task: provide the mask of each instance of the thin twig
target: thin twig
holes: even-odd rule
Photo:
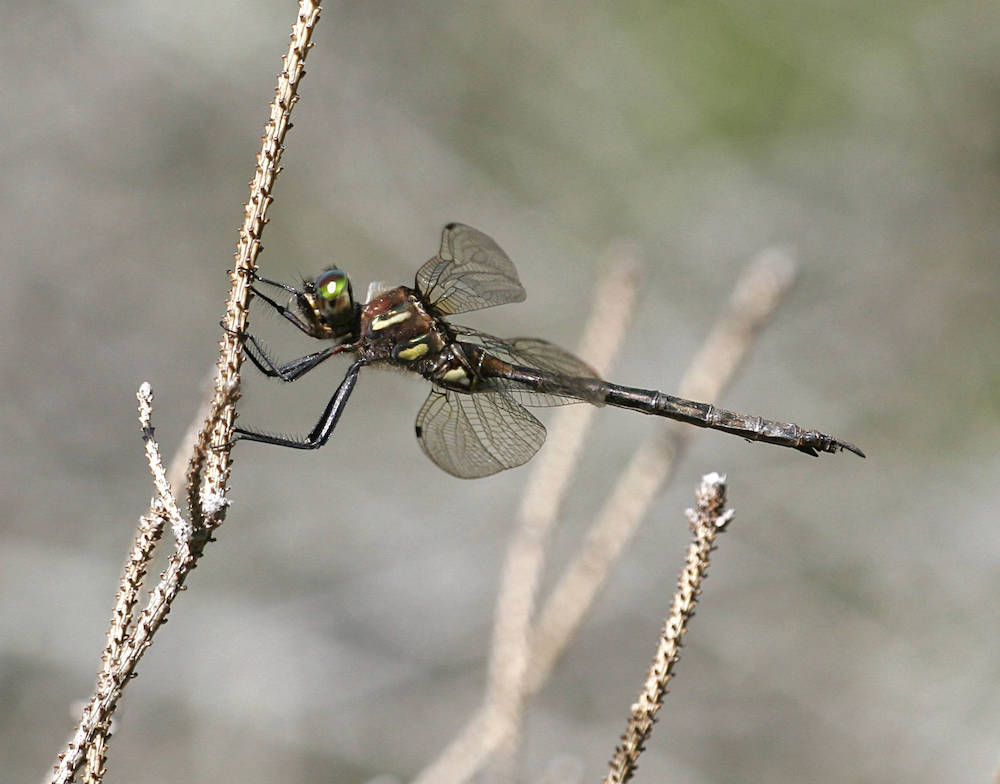
[[[176,530],[190,530],[188,525],[178,526],[175,519],[176,501],[172,498],[167,502],[157,495],[142,520],[116,601],[108,636],[110,642],[104,653],[95,691],[85,708],[72,739],[59,758],[52,780],[60,784],[71,781],[82,764],[86,761],[85,781],[98,784],[104,775],[107,740],[110,736],[111,718],[127,683],[134,675],[140,659],[152,642],[152,637],[164,621],[177,594],[182,590],[185,577],[195,566],[200,550],[196,552],[191,535],[175,541],[175,551],[169,558],[167,567],[138,617],[134,617],[135,600],[145,571],[163,527],[168,523]],[[158,490],[165,486],[165,477],[149,417],[151,394],[145,383],[139,394],[143,436]]]
[[[623,784],[631,779],[637,767],[638,759],[643,750],[667,691],[667,685],[680,658],[680,649],[704,581],[718,534],[725,530],[733,516],[732,510],[725,510],[726,495],[725,477],[715,473],[704,476],[697,492],[695,509],[687,509],[687,515],[694,538],[689,547],[686,562],[678,581],[678,586],[647,679],[636,703],[632,706],[627,728],[611,762],[605,784]]]
[[[154,429],[151,422],[153,394],[149,383],[144,381],[137,394],[139,405],[139,419],[145,445],[147,461],[157,494],[157,501],[162,507],[165,515],[170,523],[175,539],[179,542],[189,540],[192,532],[190,524],[185,520],[178,507],[162,461],[158,445],[154,439]]]
[[[113,688],[112,670],[119,660],[134,619],[134,611],[147,569],[153,557],[156,544],[161,536],[167,516],[161,508],[141,517],[134,540],[125,564],[107,636],[107,644],[102,656],[102,667],[98,677],[97,691],[106,691]],[[105,772],[105,761],[111,730],[111,716],[100,719],[96,728],[93,741],[87,751],[84,784],[99,784]]]
[[[303,64],[321,8],[314,1],[301,0],[265,131],[236,252],[237,265],[232,275],[212,403],[195,444],[187,471],[188,522],[180,513],[155,442],[151,422],[151,392],[145,384],[140,392],[140,421],[157,496],[142,520],[126,565],[95,690],[66,749],[59,756],[51,781],[60,784],[70,782],[87,759],[86,781],[98,784],[104,776],[106,748],[111,718],[127,682],[135,675],[136,666],[169,612],[173,602],[216,527],[222,523],[228,503],[226,491],[230,467],[229,444],[239,387],[239,371],[242,359],[237,335],[245,326],[250,295],[248,271],[253,270],[279,164],[298,85],[304,74]],[[168,521],[176,534],[175,550],[141,614],[133,618],[141,580],[163,527]]]
[[[267,217],[274,182],[279,172],[285,137],[290,127],[290,113],[298,99],[297,90],[304,73],[304,62],[311,45],[310,39],[321,10],[317,2],[300,0],[298,16],[292,30],[288,52],[283,56],[283,68],[278,80],[262,140],[254,177],[250,184],[250,197],[244,208],[244,220],[234,256],[236,263],[231,275],[231,290],[224,323],[226,329],[223,335],[211,411],[196,444],[188,471],[188,502],[192,520],[201,519],[203,500],[209,503],[207,520],[210,524],[220,519],[230,469],[229,448],[221,449],[217,445],[229,443],[235,416],[235,402],[238,398],[239,372],[242,361],[242,352],[238,336],[245,331],[250,297],[250,276],[256,269],[256,260],[261,250],[260,239]]]
[[[187,538],[190,528],[180,513],[165,473],[157,444],[153,437],[152,412],[153,393],[149,382],[144,382],[137,393],[139,421],[145,445],[147,461],[157,493],[149,513],[141,518],[133,544],[125,563],[107,636],[107,644],[102,656],[102,667],[98,677],[97,692],[113,689],[113,672],[120,659],[133,628],[134,611],[143,582],[165,524],[169,522],[177,539]],[[108,741],[110,737],[111,720],[109,715],[99,722],[92,742],[87,751],[83,778],[84,784],[99,784],[104,777]]]

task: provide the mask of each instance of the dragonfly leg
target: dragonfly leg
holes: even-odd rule
[[[358,360],[351,365],[344,378],[331,398],[319,420],[309,434],[303,437],[286,437],[238,427],[234,428],[234,440],[248,440],[296,449],[318,449],[327,443],[354,388],[360,369],[364,364],[363,360]]]
[[[275,287],[296,295],[303,293],[301,290],[287,284],[262,277],[254,273],[251,280]]]
[[[248,336],[248,342],[245,346],[245,354],[257,368],[266,376],[279,378],[285,382],[293,382],[317,366],[326,359],[336,353],[340,346],[335,346],[294,359],[277,366],[253,339],[254,350],[250,350],[250,340],[254,336]],[[254,355],[254,351],[261,352],[259,357]]]
[[[255,286],[251,284],[250,289],[255,295],[274,309],[277,313],[290,322],[298,329],[311,337],[316,337],[313,328],[305,322],[292,310],[261,291]],[[303,293],[292,287],[263,278],[255,277],[255,281],[278,287],[297,296]]]
[[[262,277],[258,275],[255,268],[249,268],[240,266],[236,268],[236,274],[240,275],[248,279],[251,285],[255,282],[259,282],[279,288],[296,295],[304,292],[296,288],[287,284]],[[227,273],[232,273],[232,270],[227,270]]]
[[[343,344],[335,346],[297,358],[285,363],[279,364],[272,358],[263,346],[252,333],[239,333],[229,329],[222,323],[223,329],[231,334],[237,335],[243,344],[245,356],[252,362],[257,369],[267,377],[278,378],[286,382],[293,382],[314,368],[327,358],[346,349]]]
[[[317,366],[326,359],[341,350],[343,346],[333,346],[292,360],[278,366],[261,346],[252,334],[247,334],[244,343],[245,354],[258,369],[265,375],[269,377],[276,377],[286,382],[293,382]]]

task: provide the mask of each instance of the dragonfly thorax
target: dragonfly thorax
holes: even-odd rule
[[[438,356],[449,340],[445,327],[429,312],[416,291],[405,287],[396,287],[374,297],[361,308],[360,325],[360,338],[369,361],[384,361],[422,373],[434,365]]]

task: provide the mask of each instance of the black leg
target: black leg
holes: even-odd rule
[[[290,361],[279,365],[272,359],[252,334],[248,333],[242,336],[244,343],[244,351],[247,358],[266,376],[279,378],[286,382],[293,382],[314,368],[328,357],[343,350],[343,346],[332,346],[328,348]]]
[[[220,326],[227,332],[237,336],[243,345],[245,355],[259,371],[267,377],[278,378],[287,382],[295,381],[330,356],[348,349],[349,345],[341,344],[280,364],[276,363],[252,333],[242,333],[229,329],[224,322],[220,322]]]
[[[252,280],[279,288],[296,295],[303,293],[303,292],[296,288],[286,284],[259,276],[254,273]]]
[[[280,304],[272,298],[259,290],[253,284],[257,282],[272,286],[287,292],[297,298],[305,293],[296,288],[280,282],[258,276],[255,271],[243,271],[249,273],[250,287],[254,294],[270,305],[274,309],[284,318],[292,323],[301,331],[311,336],[315,337],[311,327],[305,322],[293,311],[286,306]]]
[[[236,427],[234,431],[234,440],[248,440],[297,449],[317,449],[326,444],[335,427],[356,383],[359,371],[364,363],[361,359],[351,365],[338,388],[328,403],[320,419],[310,433],[304,437],[282,437]]]
[[[305,292],[294,287],[284,283],[265,278],[258,275],[255,270],[243,268],[239,268],[237,272],[247,277],[252,285],[255,282],[263,283],[283,290],[296,296]]]
[[[311,327],[306,323],[293,311],[273,299],[259,290],[256,286],[251,285],[251,290],[258,297],[269,305],[284,318],[296,326],[299,330],[312,337],[316,337]],[[260,278],[257,278],[258,281],[282,288],[296,295],[302,294],[295,289],[275,282]]]

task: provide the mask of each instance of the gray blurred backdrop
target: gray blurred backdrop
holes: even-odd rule
[[[590,782],[602,776],[654,648],[688,536],[683,513],[701,473],[726,471],[738,520],[722,543],[674,685],[641,765],[639,781],[984,782],[1000,760],[1000,524],[1000,316],[1000,5],[993,2],[617,2],[519,0],[511,3],[328,2],[316,36],[260,259],[265,274],[290,281],[332,262],[351,270],[360,294],[371,279],[405,282],[436,249],[442,224],[463,220],[491,234],[517,263],[529,300],[463,319],[497,334],[535,334],[574,348],[609,242],[627,236],[642,247],[648,266],[632,333],[611,375],[624,383],[672,390],[749,257],[775,242],[796,248],[802,276],[721,404],[816,427],[859,443],[870,455],[815,458],[702,432],[564,661],[529,713],[523,778],[560,754],[580,759]],[[5,780],[37,781],[72,728],[71,702],[90,693],[125,548],[152,492],[135,418],[135,390],[144,379],[155,386],[157,433],[169,454],[190,421],[214,357],[236,228],[294,6],[290,2],[4,2],[0,40],[2,382],[0,404],[0,747]],[[229,517],[128,690],[111,749],[109,782],[361,782],[381,772],[406,778],[435,756],[480,699],[498,571],[527,469],[469,483],[447,477],[420,454],[411,426],[427,387],[403,375],[366,372],[332,444],[317,454],[239,445]],[[557,535],[555,567],[564,563],[623,462],[657,420],[604,409]],[[241,421],[287,431],[308,430],[344,367],[333,363],[287,388],[248,372]],[[254,328],[285,355],[316,348],[278,319],[255,310]]]

